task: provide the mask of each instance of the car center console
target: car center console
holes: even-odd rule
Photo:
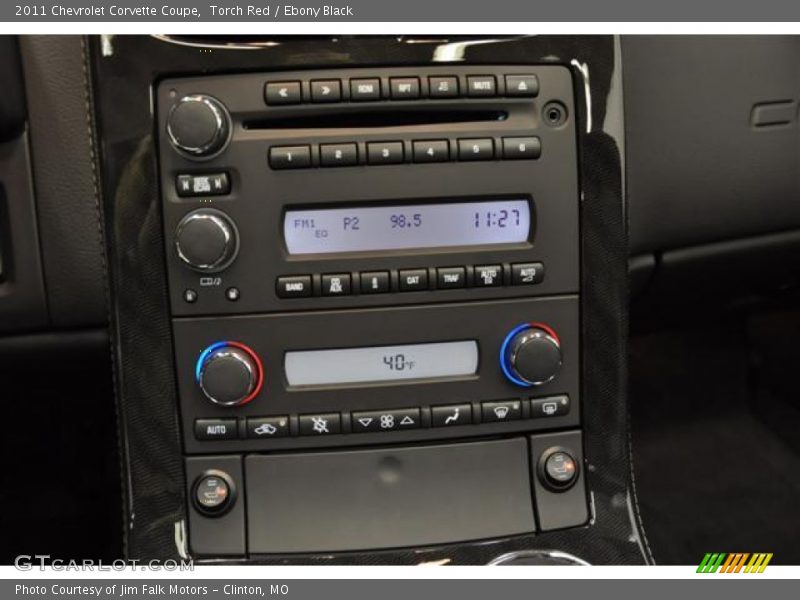
[[[586,271],[616,252],[613,221],[604,240],[581,206],[588,194],[614,211],[614,154],[597,181],[587,181],[584,97],[580,72],[561,61],[499,61],[473,64],[349,65],[273,70],[264,67],[180,75],[174,68],[153,83],[152,152],[145,146],[129,159],[157,176],[158,188],[141,189],[141,180],[106,163],[106,176],[117,183],[118,205],[109,209],[118,269],[140,279],[116,282],[124,395],[150,401],[149,382],[134,381],[137,364],[145,378],[150,359],[130,344],[144,330],[164,344],[152,392],[175,403],[170,407],[152,402],[151,431],[143,430],[141,407],[123,401],[123,420],[129,438],[155,436],[169,457],[159,471],[179,474],[181,506],[162,514],[150,506],[155,521],[180,514],[182,550],[200,558],[271,561],[271,557],[349,556],[393,549],[465,547],[482,540],[513,540],[502,549],[531,547],[530,540],[592,531],[608,496],[602,485],[593,490],[590,472],[606,466],[591,459],[596,424],[616,432],[614,400],[608,401],[617,375],[601,383],[598,371],[617,372],[614,316],[596,329],[597,297],[618,298],[613,265],[604,286],[601,273]],[[142,197],[150,198],[143,227],[135,241],[122,208]],[[131,471],[146,479],[154,473],[129,455]],[[624,496],[626,475],[604,482]],[[603,145],[594,148],[591,165],[607,159]],[[135,315],[135,297],[152,322]],[[590,355],[606,345],[612,357]],[[145,275],[143,261],[162,274]]]

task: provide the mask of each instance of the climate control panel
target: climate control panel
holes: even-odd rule
[[[193,453],[249,449],[274,449],[390,443],[468,437],[576,426],[580,421],[578,300],[573,296],[492,301],[412,307],[391,307],[354,311],[333,311],[176,320],[174,325],[179,391],[186,446]]]

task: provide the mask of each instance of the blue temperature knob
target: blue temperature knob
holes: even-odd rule
[[[555,379],[560,370],[562,362],[561,345],[558,336],[554,330],[546,325],[539,323],[524,323],[511,330],[502,344],[499,357],[502,370],[506,377],[514,384],[521,387],[528,387],[546,384]]]

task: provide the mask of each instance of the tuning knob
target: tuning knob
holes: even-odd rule
[[[170,142],[178,151],[191,158],[198,159],[207,159],[219,154],[226,146],[230,138],[232,128],[230,116],[222,103],[210,96],[199,94],[183,96],[170,110],[167,120],[167,132]]]
[[[218,405],[227,406],[240,406],[249,402],[258,395],[263,385],[264,375],[261,360],[251,348],[239,342],[223,341],[210,345],[200,355],[197,362],[195,375],[198,385],[207,398]]]
[[[191,268],[201,272],[216,272],[224,269],[232,263],[238,252],[238,236],[236,227],[232,220],[224,213],[215,209],[198,209],[189,213],[180,221],[176,230],[176,250],[179,258]]]
[[[527,323],[518,326],[507,335],[501,348],[500,361],[503,372],[512,383],[522,387],[542,385],[552,381],[557,375],[560,369],[562,361],[559,338],[554,330],[545,325],[537,323]]]

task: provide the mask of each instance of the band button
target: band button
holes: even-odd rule
[[[307,297],[312,295],[312,279],[310,275],[299,275],[297,276],[285,276],[277,278],[276,287],[276,292],[279,298],[292,298]]]

